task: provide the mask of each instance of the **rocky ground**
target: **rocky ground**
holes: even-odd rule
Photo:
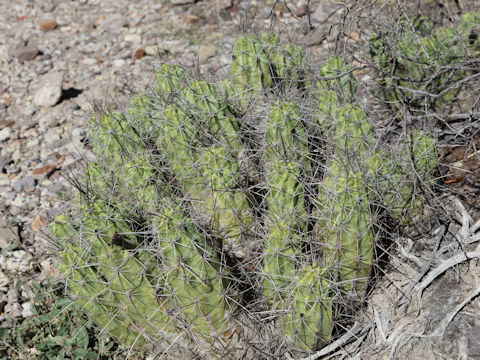
[[[86,140],[86,128],[92,103],[99,100],[112,109],[130,94],[131,88],[145,89],[153,78],[153,68],[163,61],[175,61],[196,71],[215,72],[230,62],[231,47],[238,32],[253,23],[260,28],[271,26],[273,14],[276,24],[284,26],[292,23],[296,24],[298,39],[309,45],[318,45],[324,37],[317,30],[304,35],[306,4],[301,1],[288,7],[278,5],[271,14],[271,5],[257,1],[219,0],[215,1],[167,0],[89,0],[71,1],[49,0],[20,0],[11,2],[0,2],[0,269],[0,322],[8,318],[33,316],[30,307],[32,293],[19,293],[14,285],[19,280],[42,279],[49,274],[55,276],[54,253],[45,238],[45,231],[50,219],[59,213],[62,206],[61,193],[69,190],[68,177],[82,158],[89,156]],[[330,8],[324,4],[311,3],[312,22],[324,21]]]

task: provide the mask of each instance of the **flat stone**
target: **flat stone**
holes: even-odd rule
[[[7,286],[10,282],[9,278],[1,271],[0,272],[0,287]]]
[[[100,16],[97,20],[97,21],[104,30],[113,31],[117,31],[124,27],[128,26],[129,23],[128,18],[122,15],[117,13],[110,16]]]
[[[160,53],[162,52],[160,48],[159,47],[154,45],[149,45],[151,46],[146,46],[144,50],[145,50],[145,55],[150,56],[156,56],[160,51]]]
[[[27,43],[29,44],[25,44],[21,45],[14,50],[14,56],[18,58],[21,61],[30,61],[35,59],[40,52],[39,48],[33,43]]]
[[[0,217],[0,250],[2,250],[8,248],[9,246],[17,244],[19,240],[17,235],[12,232],[16,229],[9,228],[4,217]]]
[[[45,32],[48,31],[55,29],[57,27],[57,23],[55,19],[47,18],[38,18],[36,22],[38,27],[40,30]]]
[[[28,189],[32,189],[36,186],[36,181],[34,177],[30,175],[28,175],[18,180],[14,183],[13,187],[17,192],[21,192]]]
[[[41,107],[51,107],[57,104],[61,97],[62,91],[63,73],[54,71],[55,72],[50,72],[44,75],[40,78],[39,87],[34,96],[34,105]]]
[[[199,61],[204,61],[209,58],[215,55],[216,49],[214,45],[209,44],[207,45],[201,45],[198,52]]]
[[[22,308],[22,317],[26,318],[34,315],[31,309],[31,304],[28,302],[21,304]]]
[[[11,129],[9,127],[3,128],[5,129],[0,130],[0,142],[4,141],[10,138],[11,133]]]
[[[176,5],[180,5],[191,4],[195,3],[196,0],[171,0],[171,4]]]
[[[23,316],[22,315],[22,311],[21,306],[17,303],[7,303],[4,309],[5,314],[9,314],[7,315],[7,319],[9,317],[14,318]]]
[[[12,157],[8,155],[3,155],[5,156],[0,156],[0,173],[4,167],[5,168],[8,165],[12,163],[13,161]]]
[[[123,59],[116,59],[113,61],[113,65],[118,68],[123,67],[125,65],[126,61]]]
[[[23,250],[12,251],[11,254],[12,256],[6,257],[6,266],[5,270],[10,272],[17,273],[25,273],[30,272],[33,268],[33,264],[31,263],[32,255]]]
[[[124,38],[124,39],[126,42],[130,42],[140,44],[141,42],[141,36],[137,34],[127,34]]]
[[[44,136],[45,142],[50,145],[51,145],[55,142],[60,139],[60,135],[58,133],[57,128],[51,128],[49,129],[48,129]]]

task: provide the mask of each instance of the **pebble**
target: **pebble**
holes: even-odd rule
[[[55,19],[43,18],[41,18],[36,20],[37,25],[40,30],[45,32],[48,31],[55,29],[57,27],[57,23]]]
[[[0,287],[3,287],[9,285],[10,281],[7,275],[5,275],[1,270],[0,272]]]
[[[12,256],[7,257],[4,261],[5,265],[3,268],[5,270],[12,273],[25,273],[30,272],[33,268],[33,264],[31,263],[32,255],[23,250],[18,250],[16,251],[12,251],[11,254]],[[2,263],[1,259],[0,260],[0,268]],[[0,258],[4,256],[0,254]]]
[[[35,59],[40,52],[39,48],[32,42],[27,43],[29,44],[23,44],[16,48],[14,52],[14,56],[18,58],[21,61],[30,61]]]
[[[39,83],[39,87],[34,96],[34,105],[41,107],[51,107],[57,104],[61,97],[62,91],[63,73],[54,71],[46,74],[42,76]]]
[[[141,43],[141,36],[137,34],[127,34],[124,38],[125,41],[128,42],[137,43],[137,44]]]
[[[31,304],[28,302],[21,304],[22,308],[22,311],[21,316],[25,318],[30,317],[34,315],[31,309]]]
[[[60,136],[57,129],[59,128],[56,127],[48,129],[44,136],[45,142],[49,145],[55,144],[53,143],[61,138],[60,137]]]
[[[132,57],[132,58],[136,60],[141,58],[145,56],[145,52],[146,53],[144,48],[138,48],[133,52]]]
[[[215,55],[216,49],[214,45],[208,44],[206,45],[201,45],[198,52],[199,61],[204,61],[209,58]]]
[[[4,141],[9,139],[11,134],[11,129],[9,127],[3,128],[5,129],[0,130],[0,142]]]
[[[21,192],[26,190],[30,190],[34,188],[36,184],[36,181],[34,177],[30,175],[28,175],[18,180],[14,183],[13,187],[17,192]]]
[[[115,67],[119,68],[124,66],[126,62],[124,59],[115,59],[113,63]]]
[[[9,314],[8,315],[7,317],[14,318],[21,317],[22,315],[22,310],[21,306],[17,303],[12,303],[8,302],[5,306],[4,310],[5,314]]]
[[[16,226],[7,226],[6,220],[4,216],[0,217],[0,250],[1,250],[5,249],[14,244],[18,243],[18,238],[13,231],[16,229]]]
[[[195,3],[196,0],[170,0],[171,4],[176,5],[180,5],[191,4]]]

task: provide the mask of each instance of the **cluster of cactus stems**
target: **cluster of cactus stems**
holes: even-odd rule
[[[477,57],[480,51],[480,12],[469,12],[462,15],[454,26],[434,27],[431,20],[423,16],[403,17],[393,32],[383,31],[372,36],[370,40],[370,53],[379,70],[381,78],[380,84],[383,88],[386,100],[396,107],[400,104],[414,105],[420,108],[425,107],[425,98],[428,98],[429,106],[438,111],[442,106],[450,106],[462,90],[465,84],[460,81],[473,71],[479,71],[468,62]]]
[[[157,86],[154,94],[136,96],[126,112],[100,115],[93,122],[91,135],[94,152],[99,160],[87,165],[79,182],[71,213],[59,216],[51,226],[51,232],[63,247],[60,257],[60,269],[70,293],[96,323],[125,345],[141,347],[149,344],[166,350],[180,346],[212,358],[226,356],[239,346],[231,335],[236,332],[257,340],[268,329],[274,329],[268,341],[307,351],[319,349],[331,340],[342,310],[362,298],[374,259],[374,206],[378,192],[401,184],[400,195],[386,194],[384,204],[400,222],[405,208],[412,202],[414,183],[404,177],[404,165],[391,162],[379,151],[366,115],[358,106],[349,103],[355,89],[350,77],[338,77],[349,70],[340,58],[331,59],[320,70],[321,81],[313,80],[301,48],[294,45],[281,46],[273,33],[260,36],[248,35],[238,37],[229,79],[216,84],[192,78],[183,68],[164,64],[156,73]],[[431,178],[436,165],[433,139],[425,134],[417,134],[411,141],[411,157],[420,173]],[[256,324],[246,331],[249,325],[238,320],[247,312]],[[381,172],[390,172],[390,177],[370,182]],[[295,100],[308,98],[308,111]],[[288,101],[283,94],[293,94]]]

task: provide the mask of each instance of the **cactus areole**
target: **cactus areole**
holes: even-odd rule
[[[126,346],[190,353],[209,358],[237,358],[235,354],[250,352],[252,358],[266,352],[313,351],[327,345],[334,335],[335,325],[343,320],[349,309],[361,302],[374,258],[374,188],[370,179],[388,164],[375,147],[376,142],[366,116],[358,106],[346,103],[355,88],[348,75],[348,68],[339,57],[330,60],[320,69],[321,81],[310,75],[302,49],[293,45],[282,46],[274,34],[247,35],[237,38],[229,79],[216,83],[196,79],[177,65],[163,65],[156,74],[157,86],[152,94],[135,96],[126,112],[100,114],[92,120],[90,135],[96,160],[84,166],[69,213],[58,216],[49,229],[61,246],[60,267],[70,294],[98,325]],[[399,196],[385,198],[401,220],[401,210],[411,201],[408,181]],[[416,148],[424,154],[433,154],[433,142],[423,140]],[[435,159],[418,163],[426,174],[435,169]],[[401,177],[402,167],[390,167],[391,172]]]

